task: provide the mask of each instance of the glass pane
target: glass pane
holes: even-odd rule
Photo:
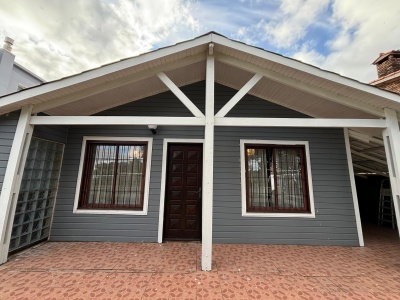
[[[302,173],[301,153],[301,149],[297,148],[279,148],[274,150],[275,152],[275,158],[277,186],[277,196],[279,208],[283,208],[287,209],[294,208],[304,208],[304,199]]]
[[[145,145],[126,145],[119,148],[117,177],[115,191],[115,204],[120,205],[134,207],[140,206],[141,202],[143,170]]]
[[[272,149],[247,148],[246,152],[248,165],[248,171],[247,175],[248,179],[248,189],[249,205],[254,209],[260,209],[274,206],[274,183],[273,179],[272,156]]]
[[[94,162],[89,182],[89,193],[85,203],[92,204],[93,208],[97,205],[104,206],[104,204],[112,204],[112,190],[114,174],[114,168],[115,160],[116,156],[117,146],[109,145],[95,145],[94,154]]]

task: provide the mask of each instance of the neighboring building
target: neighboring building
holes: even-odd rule
[[[378,78],[370,83],[370,84],[377,87],[400,94],[400,50],[394,50],[384,53],[380,53],[379,57],[372,63],[377,66]]]
[[[22,89],[38,85],[46,82],[41,78],[17,63],[15,61],[15,56],[12,52],[12,47],[14,42],[10,37],[6,37],[4,41],[5,42],[3,47],[0,51],[0,96],[13,93]]]
[[[202,270],[211,270],[212,243],[241,243],[363,246],[363,238],[352,163],[352,150],[382,142],[388,155],[391,186],[400,187],[396,173],[400,174],[400,132],[398,124],[400,96],[282,56],[229,39],[213,31],[197,38],[117,62],[0,98],[0,121],[1,141],[4,145],[2,159],[8,162],[6,168],[0,169],[1,196],[0,201],[0,263],[6,261],[9,249],[16,250],[49,237],[53,241],[107,241],[162,242],[166,240],[202,240]],[[399,189],[393,190],[393,199],[399,199]],[[396,201],[397,220],[400,206]],[[367,168],[360,163],[357,168]]]

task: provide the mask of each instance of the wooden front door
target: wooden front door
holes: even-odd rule
[[[202,177],[202,169],[203,151],[202,144],[169,144],[168,150],[167,167],[167,173],[165,203],[164,230],[164,239],[169,240],[201,240],[201,217],[202,203],[201,199]]]

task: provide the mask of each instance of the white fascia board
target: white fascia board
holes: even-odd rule
[[[257,127],[305,127],[328,128],[343,128],[347,127],[368,128],[386,128],[387,125],[385,119],[326,119],[304,118],[237,118],[229,117],[219,118],[215,117],[215,126],[234,126]]]
[[[180,125],[191,126],[204,126],[205,122],[205,118],[187,117],[147,117],[125,116],[32,116],[30,122],[31,125],[148,125],[150,124],[168,126]]]
[[[0,99],[0,107],[12,104],[16,102],[35,97],[45,93],[60,89],[90,80],[137,65],[144,63],[185,50],[211,42],[211,34],[168,47],[157,50],[107,65],[78,74],[51,82],[32,88],[21,91],[21,92],[9,95]]]
[[[394,93],[377,88],[350,78],[345,77],[340,75],[296,60],[291,58],[285,57],[269,51],[244,44],[218,35],[212,35],[212,41],[218,44],[228,47],[275,62],[285,66],[293,68],[328,80],[337,83],[366,92],[381,97],[400,103],[400,96]]]

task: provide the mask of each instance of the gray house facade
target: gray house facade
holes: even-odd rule
[[[291,59],[237,42],[213,32],[191,40],[0,98],[0,121],[2,160],[7,166],[0,169],[1,194],[0,199],[1,257],[3,262],[7,260],[8,253],[45,239],[53,241],[93,241],[160,242],[171,240],[197,240],[202,242],[202,270],[212,270],[212,243],[290,244],[363,246],[363,238],[352,164],[351,143],[355,136],[379,138],[385,143],[394,199],[398,199],[398,180],[395,174],[400,164],[397,144],[400,140],[400,134],[397,117],[400,110],[400,96],[340,76]],[[399,203],[395,203],[398,220]]]

